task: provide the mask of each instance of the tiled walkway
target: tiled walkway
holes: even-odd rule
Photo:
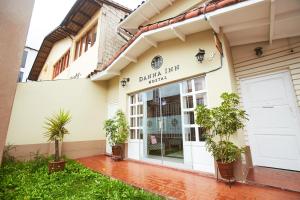
[[[79,162],[94,170],[107,175],[152,192],[175,199],[204,200],[282,200],[300,200],[300,193],[284,191],[279,189],[265,188],[236,183],[233,187],[229,188],[225,183],[217,182],[214,178],[198,175],[200,174],[185,172],[163,167],[130,161],[115,162],[110,159],[110,157],[102,156],[96,156],[92,157],[78,159]]]

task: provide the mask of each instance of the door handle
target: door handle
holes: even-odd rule
[[[274,108],[274,106],[262,106],[262,108]]]

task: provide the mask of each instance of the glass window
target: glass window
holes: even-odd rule
[[[134,106],[130,106],[130,113],[131,115],[135,115],[136,113],[136,107]]]
[[[85,50],[86,52],[92,45],[92,36],[93,38],[92,33],[90,30],[87,34],[87,42]]]
[[[138,117],[137,120],[137,127],[139,127],[143,126],[143,117]]]
[[[187,124],[194,124],[194,111],[189,111],[191,112],[184,112],[184,123]]]
[[[143,114],[143,105],[138,105],[137,108],[137,114],[140,114],[138,115]]]
[[[18,82],[22,82],[24,73],[25,72],[21,72],[19,73]]]
[[[80,55],[80,47],[81,41],[80,40],[76,42],[75,53],[75,61]]]
[[[182,83],[183,87],[183,93],[188,93],[192,92],[192,80],[189,80],[185,81]]]
[[[81,46],[82,44],[81,53],[80,55],[84,52],[86,51],[86,45],[87,35],[84,35],[82,39],[81,40]]]
[[[182,82],[181,86],[183,91],[182,98],[183,120],[183,126],[185,126],[184,130],[185,138],[186,141],[195,141],[200,142],[205,141],[205,137],[203,128],[199,127],[195,122],[195,114],[193,109],[198,105],[202,104],[205,105],[206,103],[205,79],[205,77],[198,77],[191,80],[186,81]]]
[[[137,135],[138,139],[143,139],[143,129],[137,129]]]
[[[185,128],[185,140],[188,141],[196,141],[195,128],[193,127],[189,128]]]
[[[135,118],[133,117],[131,118],[130,119],[130,126],[132,127],[136,127]]]
[[[195,89],[195,91],[199,91],[204,89],[204,78],[203,77],[199,77],[199,78],[194,79]]]
[[[130,139],[141,139],[143,138],[142,134],[143,120],[143,115],[142,117],[143,112],[142,95],[143,94],[134,94],[136,95],[131,95],[129,98],[129,105],[130,123],[130,129],[136,131],[136,135],[134,138],[130,137]]]
[[[138,96],[138,102],[142,102],[142,93],[139,93]]]
[[[194,107],[193,104],[193,96],[186,96],[184,97],[183,98],[184,108],[193,108]]]
[[[203,94],[197,94],[196,97],[196,104],[199,105],[205,105],[205,95]]]
[[[132,95],[130,98],[130,102],[131,104],[135,104],[135,95]]]
[[[130,129],[130,139],[135,139],[135,130],[134,129]]]
[[[91,42],[91,46],[93,46],[96,40],[97,32],[97,24],[92,28],[91,32],[92,38]]]
[[[28,52],[24,50],[23,52],[22,59],[21,68],[24,68],[25,67],[27,58]]]

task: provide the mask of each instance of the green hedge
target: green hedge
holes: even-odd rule
[[[152,194],[135,188],[118,181],[89,170],[80,164],[72,160],[68,160],[65,171],[51,174],[48,174],[47,164],[48,160],[44,158],[39,158],[35,160],[27,162],[13,162],[4,164],[0,169],[0,199],[2,200],[18,199],[22,200],[37,199],[65,200],[70,199],[79,200],[92,199],[107,199],[111,200],[128,199],[133,199],[140,200],[145,199],[147,200],[158,199],[162,198]]]

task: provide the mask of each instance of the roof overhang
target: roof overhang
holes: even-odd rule
[[[175,38],[177,37],[183,41],[185,41],[185,36],[194,33],[206,30],[211,29],[218,33],[221,31],[225,34],[231,46],[241,45],[265,41],[269,41],[271,44],[274,39],[288,38],[289,37],[300,36],[300,28],[299,24],[300,18],[300,0],[247,0],[249,1],[244,1],[206,13],[205,15],[207,19],[202,15],[160,28],[150,31],[145,32],[140,35],[130,44],[128,48],[115,57],[105,70],[107,72],[92,73],[91,78],[93,81],[110,79],[116,72],[118,73],[130,63],[138,61],[138,57],[150,48],[157,46],[157,43]]]
[[[133,12],[118,25],[118,28],[122,28],[128,30],[131,34],[135,34],[138,30],[139,26],[140,26],[145,23],[149,22],[150,19],[156,15],[161,13],[164,9],[172,5],[176,0],[147,0],[147,1],[143,3]]]
[[[106,70],[102,71],[91,76],[91,80],[95,81],[102,80],[107,80],[115,76],[120,74],[120,71],[132,62],[138,62],[138,57],[149,49],[153,47],[157,47],[158,43],[164,41],[176,38],[178,38],[184,42],[186,38],[186,36],[195,33],[207,30],[211,28],[208,22],[203,15],[193,18],[174,24],[168,26],[143,33],[124,51],[112,62]]]
[[[269,41],[271,44],[273,40],[292,37],[300,35],[300,0],[251,0],[252,1],[247,1],[224,8],[207,14],[207,17],[214,31],[218,33],[222,28],[222,31],[226,36],[231,46],[241,45],[258,42]]]

